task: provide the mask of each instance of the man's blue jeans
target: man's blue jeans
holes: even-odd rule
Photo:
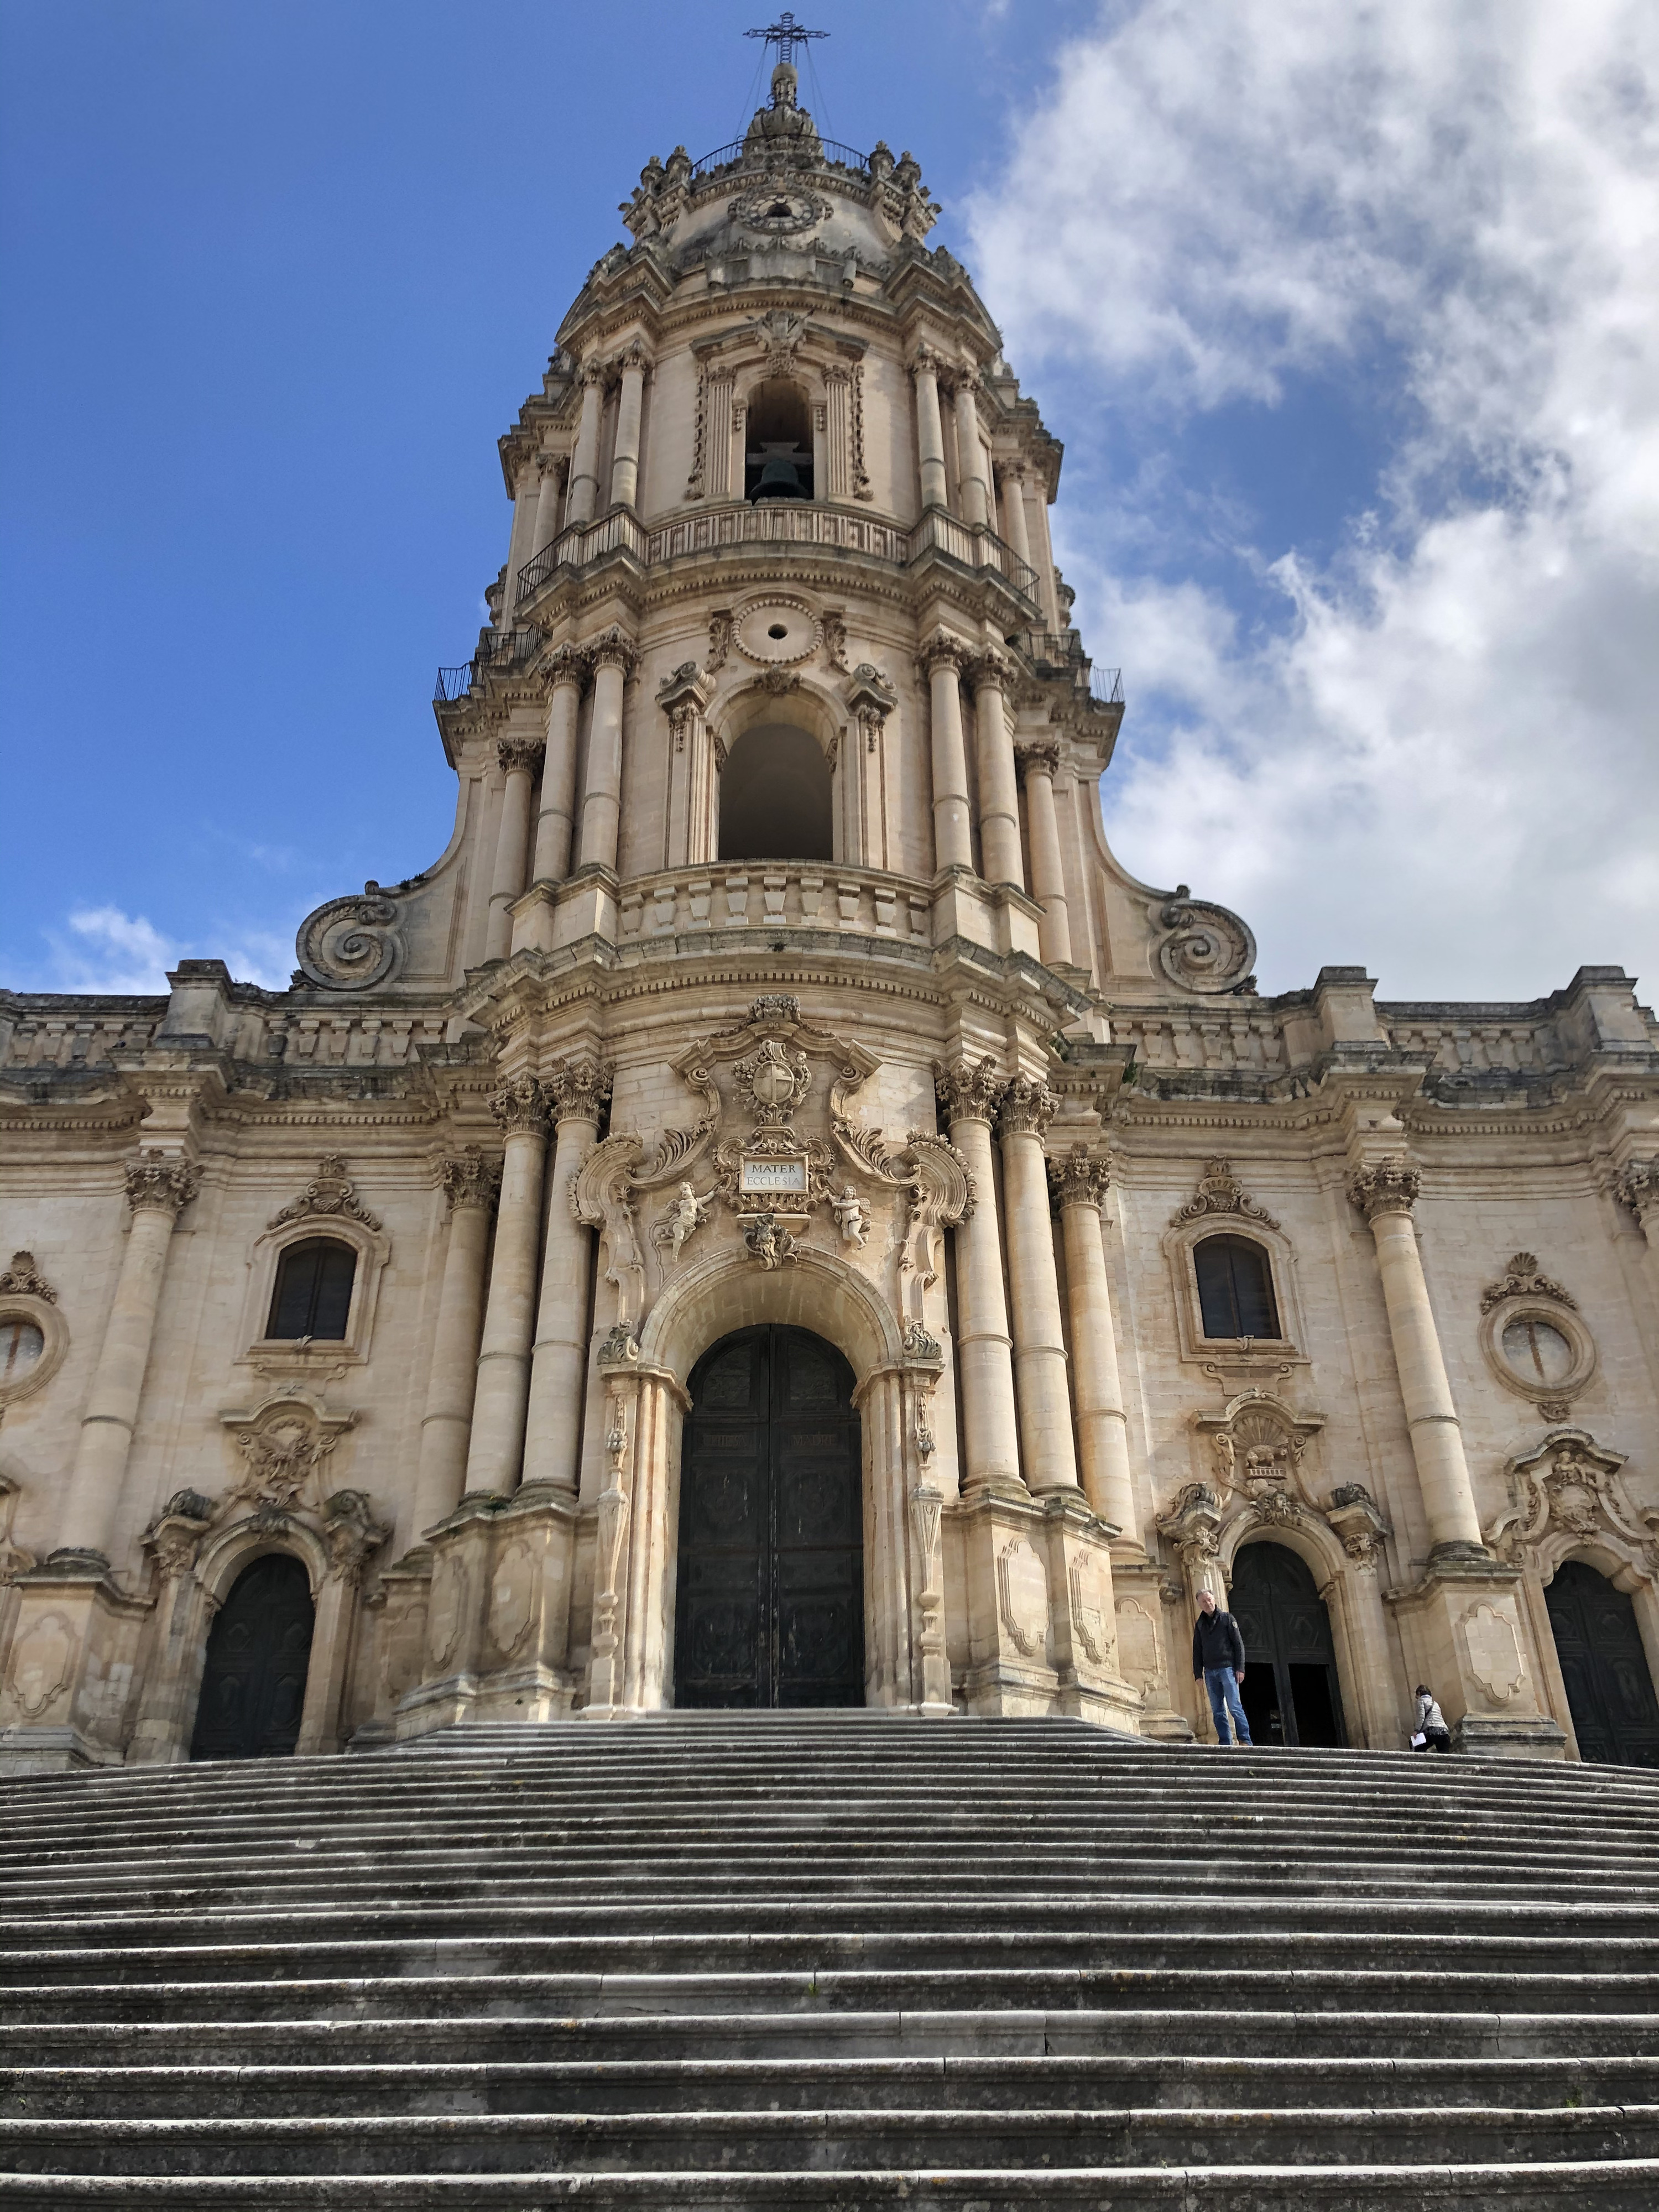
[[[1218,1743],[1224,1746],[1231,1744],[1227,1717],[1231,1714],[1241,1745],[1252,1745],[1249,1725],[1242,1706],[1235,1671],[1230,1667],[1205,1668],[1204,1676]]]

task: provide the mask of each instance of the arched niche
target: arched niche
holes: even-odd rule
[[[815,495],[812,399],[805,385],[794,375],[765,375],[750,387],[744,397],[744,494],[750,501],[772,495],[763,483],[768,461],[784,463],[793,469],[799,490],[793,495],[809,502]]]
[[[789,860],[835,864],[833,775],[822,750],[810,732],[781,719],[750,726],[732,744],[720,776],[718,858],[721,862]]]

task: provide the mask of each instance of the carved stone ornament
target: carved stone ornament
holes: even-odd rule
[[[729,656],[733,634],[733,617],[729,611],[717,611],[709,617],[708,647],[705,666],[707,672],[712,676],[723,669]]]
[[[1255,940],[1242,918],[1219,904],[1191,899],[1183,884],[1158,908],[1157,917],[1166,933],[1157,948],[1159,964],[1171,981],[1187,990],[1206,994],[1232,994],[1243,995],[1255,989]]]
[[[491,1207],[497,1199],[501,1180],[501,1164],[485,1155],[477,1144],[465,1146],[460,1155],[443,1159],[441,1168],[441,1183],[452,1210],[468,1206],[486,1209]]]
[[[1522,1296],[1550,1299],[1577,1311],[1577,1302],[1559,1283],[1541,1273],[1536,1255],[1525,1251],[1515,1253],[1508,1262],[1504,1278],[1483,1290],[1480,1304],[1483,1314],[1506,1299]]]
[[[1172,1218],[1172,1225],[1180,1225],[1212,1216],[1232,1216],[1257,1224],[1270,1230],[1277,1230],[1279,1224],[1265,1209],[1247,1197],[1227,1158],[1215,1158],[1206,1161],[1200,1176],[1194,1197],[1182,1206]]]
[[[274,1214],[266,1226],[271,1231],[311,1216],[350,1218],[372,1231],[379,1231],[380,1222],[362,1205],[346,1173],[343,1156],[331,1154],[321,1157],[316,1174],[299,1198]]]
[[[1255,1508],[1267,1518],[1287,1519],[1271,1502],[1282,1497],[1298,1512],[1312,1502],[1304,1462],[1308,1448],[1324,1424],[1322,1415],[1299,1416],[1256,1385],[1232,1397],[1218,1414],[1199,1415],[1195,1425],[1200,1437],[1207,1437],[1212,1462],[1210,1481],[1219,1506]]]
[[[1084,1205],[1097,1210],[1104,1200],[1111,1180],[1108,1162],[1091,1156],[1085,1145],[1079,1142],[1061,1160],[1050,1160],[1048,1170],[1050,1189],[1057,1208]]]
[[[599,1346],[598,1358],[601,1365],[624,1364],[639,1360],[641,1349],[638,1341],[625,1324],[618,1322],[609,1330]]]
[[[1043,739],[1027,743],[1018,747],[1015,755],[1017,778],[1022,786],[1033,775],[1052,780],[1058,775],[1060,763],[1060,748],[1058,740]]]
[[[9,1266],[0,1276],[0,1295],[36,1297],[53,1305],[58,1302],[58,1293],[39,1272],[32,1252],[21,1249],[13,1254]]]
[[[997,1555],[996,1570],[1000,1613],[1004,1629],[1021,1656],[1041,1661],[1046,1657],[1048,1605],[1048,1576],[1042,1560],[1030,1544],[1017,1535],[1004,1544]]]
[[[736,1082],[750,1101],[757,1122],[764,1127],[787,1123],[795,1108],[811,1089],[811,1072],[805,1054],[798,1048],[792,1049],[776,1038],[767,1038],[733,1070]]]
[[[667,1211],[652,1230],[653,1243],[668,1249],[673,1260],[678,1261],[687,1242],[706,1222],[714,1204],[714,1193],[699,1196],[690,1182],[682,1182]]]
[[[134,1211],[157,1210],[176,1215],[196,1195],[200,1185],[200,1170],[194,1164],[155,1148],[144,1148],[125,1170],[125,1191],[128,1202]]]
[[[633,640],[617,624],[612,624],[596,636],[585,641],[584,649],[594,671],[608,666],[619,669],[625,677],[632,672],[637,659],[637,648]]]
[[[546,1095],[539,1080],[526,1073],[507,1081],[489,1098],[490,1112],[507,1138],[519,1135],[547,1136],[549,1122]]]
[[[386,1541],[392,1532],[391,1525],[379,1522],[374,1516],[371,1499],[366,1492],[354,1489],[343,1489],[330,1495],[323,1504],[321,1535],[329,1556],[331,1576],[351,1585],[358,1582],[369,1557]]]
[[[377,988],[393,979],[403,959],[403,945],[396,929],[396,902],[372,882],[362,895],[338,897],[316,908],[301,925],[296,939],[296,952],[302,975],[313,984],[330,990],[362,991]]]
[[[228,1497],[284,1511],[321,1502],[321,1473],[344,1434],[355,1425],[356,1415],[328,1416],[307,1399],[293,1395],[271,1400],[252,1414],[228,1414],[220,1417],[241,1459],[241,1472]]]
[[[839,1193],[832,1191],[830,1197],[830,1208],[836,1220],[838,1236],[842,1243],[856,1248],[862,1248],[866,1242],[868,1225],[863,1205],[853,1186],[848,1182]]]
[[[1401,1156],[1395,1156],[1357,1170],[1349,1180],[1348,1193],[1352,1203],[1364,1214],[1368,1221],[1385,1213],[1411,1213],[1420,1191],[1420,1171]]]
[[[936,1095],[949,1127],[959,1120],[982,1121],[988,1125],[994,1121],[1007,1084],[988,1054],[974,1062],[964,1056],[951,1062],[936,1060],[933,1065]]]
[[[949,631],[938,630],[922,643],[917,657],[918,665],[924,674],[929,677],[937,670],[949,667],[960,675],[973,659],[972,648],[963,639]]]
[[[603,1120],[605,1107],[611,1094],[613,1070],[589,1057],[582,1056],[550,1069],[544,1079],[544,1097],[551,1101],[555,1122],[571,1120],[592,1122],[596,1126]]]
[[[1554,1540],[1564,1556],[1579,1544],[1596,1541],[1649,1573],[1659,1571],[1659,1512],[1632,1510],[1618,1480],[1626,1455],[1598,1446],[1589,1431],[1571,1429],[1557,1431],[1534,1450],[1512,1460],[1507,1469],[1511,1505],[1486,1535],[1489,1548],[1507,1565],[1522,1565],[1525,1554]]]
[[[743,1227],[744,1242],[749,1251],[764,1270],[772,1271],[796,1259],[796,1240],[769,1212],[745,1219]]]
[[[1042,1139],[1060,1102],[1040,1079],[1017,1075],[1010,1079],[1002,1095],[998,1121],[999,1135],[1005,1137],[1013,1134],[1028,1134]]]
[[[1325,1516],[1342,1543],[1346,1555],[1358,1566],[1375,1569],[1382,1561],[1383,1539],[1393,1533],[1380,1506],[1362,1484],[1350,1483],[1333,1490]]]
[[[765,182],[730,201],[727,210],[728,219],[745,228],[769,237],[799,237],[828,220],[834,210],[830,201],[793,183],[779,186]]]
[[[1214,1490],[1202,1483],[1192,1483],[1182,1486],[1169,1512],[1157,1516],[1156,1527],[1171,1542],[1185,1565],[1191,1568],[1217,1558],[1222,1514],[1221,1502]]]
[[[203,1539],[210,1528],[216,1510],[213,1502],[201,1494],[186,1489],[174,1493],[140,1540],[143,1548],[152,1553],[161,1577],[167,1581],[177,1580],[192,1569]]]
[[[496,743],[497,761],[501,769],[508,774],[520,770],[533,776],[539,769],[544,752],[544,740],[527,737],[515,736],[499,738]]]
[[[1634,1212],[1644,1232],[1659,1217],[1659,1159],[1627,1162],[1620,1173],[1614,1187],[1619,1200]]]
[[[921,1322],[912,1319],[905,1324],[902,1338],[902,1348],[906,1358],[942,1366],[944,1355],[941,1341],[926,1330]]]

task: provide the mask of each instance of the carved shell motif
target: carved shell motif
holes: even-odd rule
[[[363,894],[333,899],[313,911],[302,923],[296,939],[296,951],[301,970],[309,981],[331,990],[366,991],[391,981],[401,964],[404,947],[396,930],[397,909],[394,901],[370,884]]]

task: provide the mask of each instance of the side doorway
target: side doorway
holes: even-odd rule
[[[693,1368],[680,1473],[674,1695],[678,1708],[862,1705],[865,1700],[861,1446],[852,1369],[834,1347],[805,1330],[765,1323],[721,1340]]]
[[[1585,1561],[1564,1562],[1545,1590],[1547,1607],[1581,1758],[1588,1762],[1659,1767],[1659,1703],[1631,1599]]]
[[[237,1578],[211,1626],[191,1752],[192,1760],[291,1755],[298,1741],[315,1618],[308,1577],[302,1562],[289,1554],[269,1553],[254,1561]]]
[[[1247,1663],[1242,1699],[1255,1742],[1296,1747],[1340,1747],[1346,1742],[1329,1616],[1311,1572],[1301,1558],[1282,1545],[1261,1542],[1247,1545],[1234,1559],[1230,1603],[1244,1638]]]

